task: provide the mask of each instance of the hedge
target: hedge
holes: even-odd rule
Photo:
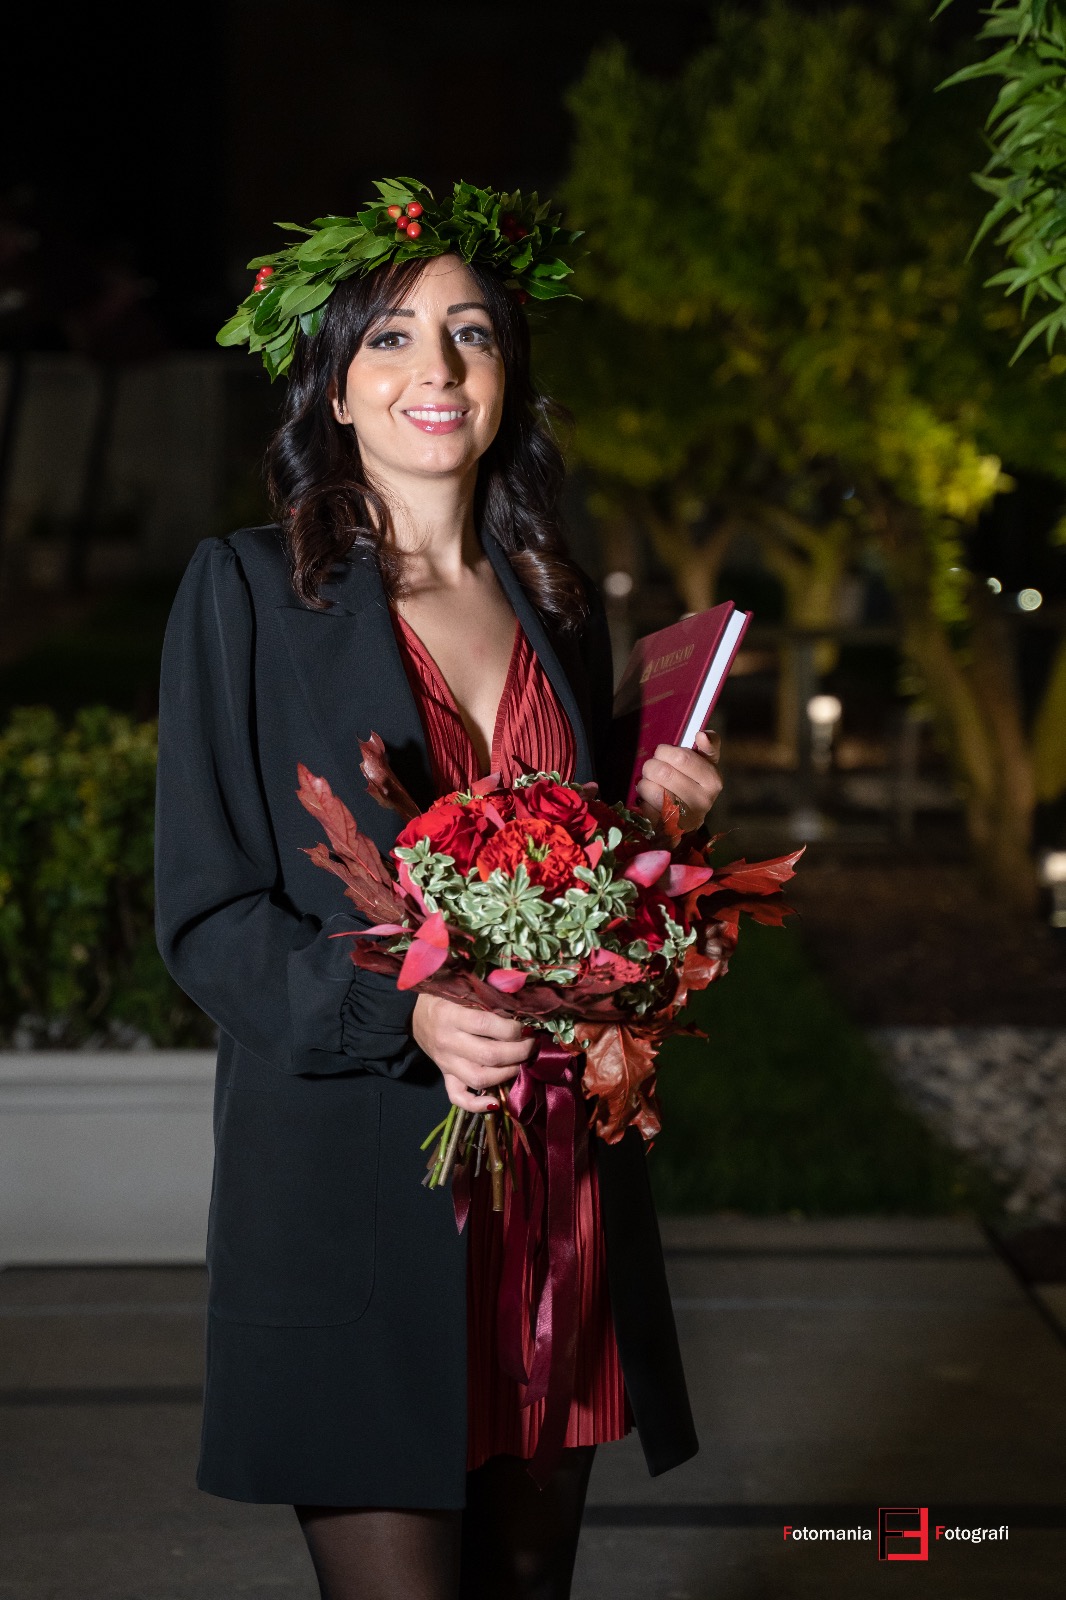
[[[129,1041],[143,1035],[160,1047],[203,1047],[213,1042],[215,1027],[173,983],[156,950],[153,931],[152,860],[157,731],[155,722],[138,722],[105,706],[82,709],[68,727],[46,706],[17,709],[0,735],[0,1046],[16,1042],[65,1047]]]

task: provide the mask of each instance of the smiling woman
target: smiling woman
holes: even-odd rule
[[[282,422],[268,453],[269,486],[293,553],[295,591],[311,605],[332,563],[357,547],[374,551],[389,594],[398,594],[406,579],[395,545],[381,534],[403,502],[386,507],[381,479],[368,471],[370,461],[394,466],[406,480],[460,472],[465,492],[473,491],[474,519],[503,544],[522,583],[544,615],[568,628],[579,627],[587,614],[586,585],[567,556],[556,510],[565,470],[550,424],[563,413],[532,384],[528,324],[517,298],[494,271],[450,255],[384,265],[367,277],[345,279],[332,293],[316,338],[296,340]],[[401,428],[427,447],[423,457],[403,452]],[[414,418],[405,412],[462,411],[461,419]],[[428,442],[455,435],[445,452]]]
[[[565,1392],[543,1490],[525,1468],[537,1449],[545,1398],[502,1370],[496,1312],[503,1299],[500,1220],[481,1195],[462,1234],[440,1196],[422,1187],[424,1131],[453,1106],[485,1111],[530,1060],[534,1040],[512,1018],[425,993],[399,992],[394,979],[352,968],[346,936],[362,925],[337,909],[336,883],[312,864],[295,782],[300,764],[323,775],[382,854],[396,842],[397,820],[369,797],[358,770],[358,743],[375,731],[419,807],[496,769],[510,783],[528,766],[588,784],[602,768],[613,696],[609,635],[594,585],[567,556],[558,513],[564,463],[549,426],[552,409],[532,384],[523,298],[554,299],[570,268],[553,254],[558,229],[545,206],[458,185],[448,209],[396,179],[359,218],[322,218],[289,248],[260,263],[255,286],[220,338],[249,344],[289,383],[282,422],[267,455],[278,524],[201,542],[183,579],[167,629],[160,694],[156,893],[158,943],[172,976],[220,1026],[204,1422],[198,1484],[215,1495],[295,1505],[326,1599],[566,1600],[593,1452],[635,1424],[653,1474],[691,1457],[696,1445],[640,1134],[633,1128],[615,1144],[591,1138],[575,1178],[571,1248],[582,1287],[572,1403]],[[660,746],[642,797],[654,805],[666,783],[701,822],[720,787],[707,755]],[[530,1325],[539,1289],[529,1281],[506,1288],[513,1314]]]

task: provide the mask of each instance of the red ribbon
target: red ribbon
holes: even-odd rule
[[[582,1058],[568,1052],[542,1034],[537,1035],[534,1051],[506,1092],[510,1113],[524,1128],[532,1160],[523,1166],[530,1180],[513,1191],[505,1239],[498,1311],[499,1358],[504,1372],[527,1387],[522,1405],[546,1400],[537,1446],[527,1469],[541,1488],[547,1482],[561,1455],[574,1391],[580,1313],[576,1229],[576,1173],[587,1160],[588,1120],[579,1082]],[[524,1358],[523,1289],[527,1272],[533,1272],[546,1236],[547,1257],[535,1301],[532,1357],[527,1375]]]

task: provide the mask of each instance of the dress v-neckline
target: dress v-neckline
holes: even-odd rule
[[[390,605],[390,613],[399,625],[408,644],[419,656],[440,698],[456,716],[474,759],[471,764],[471,770],[479,770],[481,764],[463,712],[437,662],[417,632],[395,607]],[[523,632],[520,620],[516,616],[514,638],[506,676],[495,716],[487,771],[479,774],[481,778],[500,769],[500,744],[502,731],[513,695],[522,649]]]

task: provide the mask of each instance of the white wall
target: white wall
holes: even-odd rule
[[[0,1266],[18,1263],[196,1262],[203,1261],[212,1164],[212,1102],[215,1060],[214,1051],[92,1052],[0,1052]]]

